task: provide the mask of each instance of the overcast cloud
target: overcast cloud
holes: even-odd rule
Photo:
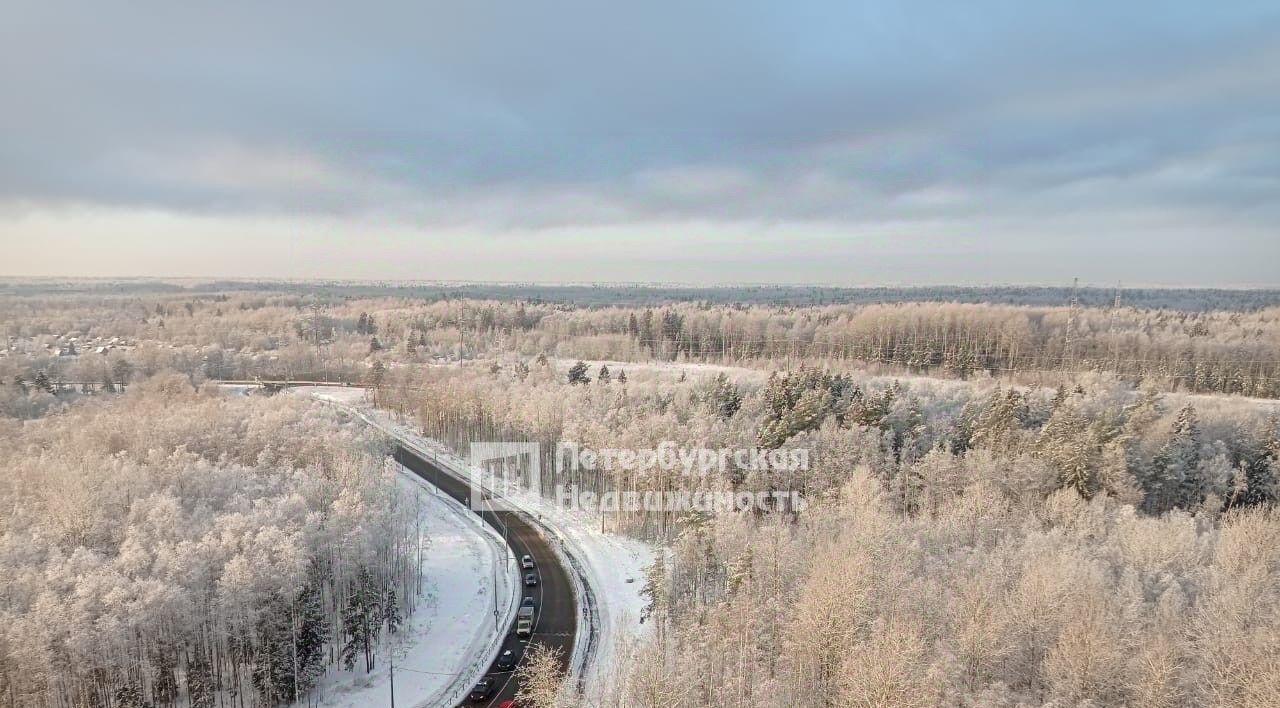
[[[1263,3],[1040,3],[752,2],[330,3],[326,2],[118,3],[16,0],[0,26],[0,274],[285,276],[300,277],[826,282],[1104,282],[1280,286],[1280,4]]]

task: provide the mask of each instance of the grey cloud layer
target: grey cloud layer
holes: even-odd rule
[[[915,223],[941,234],[1090,213],[1132,223],[1239,224],[1246,240],[1280,223],[1280,16],[1275,3],[1064,3],[1053,9],[1042,3],[739,2],[357,3],[102,3],[18,1],[0,30],[0,203],[23,208],[84,204],[208,213],[339,214],[423,223],[521,228],[687,221],[849,224]]]

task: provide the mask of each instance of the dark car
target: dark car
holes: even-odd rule
[[[521,606],[531,608],[535,607],[534,597],[528,596],[523,598]]]
[[[530,573],[525,576],[525,586],[534,586],[538,585],[538,579],[535,573]]]
[[[486,677],[480,680],[473,688],[469,695],[469,700],[476,702],[482,701],[488,698],[492,693],[494,688],[495,682],[492,678]]]
[[[535,567],[534,559],[529,555],[527,554],[522,556],[521,560],[521,564],[522,568],[527,569],[531,569]]]
[[[512,650],[508,649],[502,652],[499,656],[496,665],[498,670],[507,671],[513,670],[517,662],[517,656]]]

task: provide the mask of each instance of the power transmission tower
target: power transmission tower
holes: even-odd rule
[[[320,304],[314,301],[310,306],[312,314],[311,320],[312,336],[314,344],[318,347],[321,345],[320,310]]]
[[[1074,368],[1074,356],[1075,332],[1078,302],[1078,278],[1073,278],[1073,282],[1069,304],[1069,312],[1066,326],[1064,356],[1064,368],[1069,371]]]

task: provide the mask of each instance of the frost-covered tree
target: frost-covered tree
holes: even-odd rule
[[[292,396],[260,397],[222,396],[213,388],[195,390],[183,374],[161,373],[137,380],[124,395],[81,400],[57,416],[37,417],[14,435],[0,435],[0,454],[9,484],[0,485],[0,505],[30,513],[0,515],[0,554],[16,563],[0,582],[0,593],[7,599],[0,623],[0,685],[15,704],[37,708],[83,704],[211,707],[234,690],[247,708],[304,700],[339,648],[330,636],[330,613],[339,618],[347,607],[346,588],[363,583],[379,598],[415,587],[408,538],[414,526],[393,509],[394,494],[375,441],[331,410]],[[352,568],[375,569],[356,579]],[[49,611],[74,606],[75,613]],[[12,549],[25,548],[20,562]]]
[[[1168,440],[1156,456],[1152,464],[1153,476],[1149,499],[1150,509],[1159,512],[1175,507],[1191,508],[1199,504],[1205,491],[1204,482],[1200,474],[1200,452],[1201,444],[1198,421],[1195,409],[1191,404],[1187,404],[1179,412],[1175,420]]]
[[[1243,460],[1245,472],[1245,490],[1239,501],[1246,505],[1260,505],[1280,501],[1280,416],[1272,414],[1262,427],[1259,436],[1262,440],[1261,449],[1254,455]]]
[[[1002,390],[998,385],[993,391],[973,427],[971,443],[973,447],[980,447],[1000,452],[1007,452],[1018,444],[1025,414],[1025,404],[1022,394],[1015,389]]]
[[[275,594],[260,608],[253,651],[252,682],[263,702],[268,705],[275,705],[293,700],[297,686],[295,633],[291,621],[292,613],[288,603],[281,595]]]
[[[1100,465],[1100,452],[1094,428],[1077,403],[1071,397],[1059,398],[1050,418],[1041,431],[1037,443],[1037,448],[1041,456],[1058,470],[1061,486],[1072,489],[1086,499],[1092,497],[1098,488],[1097,472]]]
[[[572,385],[583,384],[589,384],[590,380],[588,373],[588,366],[585,362],[580,360],[571,366],[568,372],[568,383]]]
[[[519,705],[534,708],[558,708],[562,705],[561,696],[564,680],[563,656],[560,650],[541,643],[534,642],[529,645],[523,660],[516,670],[516,676],[519,686],[515,699]]]
[[[345,608],[342,614],[342,628],[345,640],[341,650],[341,659],[345,668],[352,670],[358,658],[363,656],[366,673],[374,669],[374,650],[380,630],[389,615],[384,614],[383,602],[372,574],[367,568],[361,568],[350,587]]]
[[[727,375],[722,372],[716,376],[712,383],[711,398],[714,409],[719,416],[726,419],[732,418],[742,406],[742,397],[737,386],[730,381]]]
[[[386,376],[386,367],[380,359],[374,361],[370,369],[368,377],[368,382],[376,389],[382,386]]]
[[[54,393],[54,388],[49,376],[44,370],[40,370],[35,376],[33,380],[34,387],[38,390],[44,391],[51,394]]]

